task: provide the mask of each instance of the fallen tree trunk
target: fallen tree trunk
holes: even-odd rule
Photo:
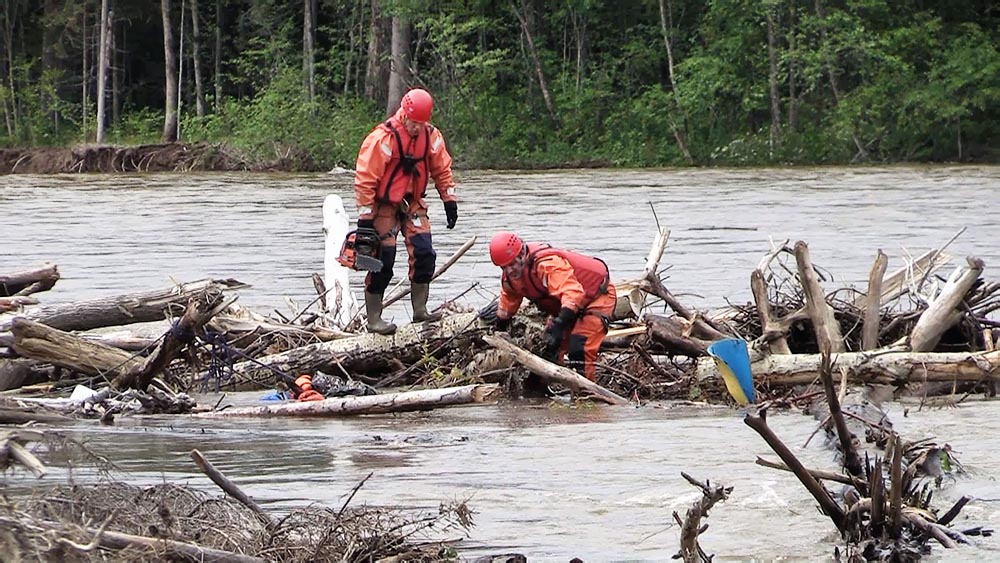
[[[141,365],[142,361],[128,352],[80,337],[25,318],[16,318],[12,326],[14,337],[13,349],[21,356],[43,362],[54,364],[87,375],[94,376],[105,375],[110,379]]]
[[[46,262],[42,267],[8,274],[0,274],[0,297],[24,296],[51,289],[59,278],[57,266]]]
[[[615,405],[629,404],[626,399],[588,380],[572,370],[549,362],[527,351],[504,339],[494,335],[484,335],[483,340],[493,346],[514,356],[515,360],[540,377],[552,383],[557,383],[566,387],[576,394],[589,394],[610,404]]]
[[[318,417],[352,416],[367,414],[378,414],[424,410],[463,404],[480,403],[493,399],[499,388],[496,384],[485,384],[437,389],[429,389],[397,393],[326,399],[319,401],[293,402],[282,402],[256,407],[244,407],[201,413],[194,416],[212,418],[289,416]]]
[[[65,331],[86,330],[108,326],[114,326],[163,320],[168,309],[175,308],[177,315],[186,307],[191,298],[207,290],[213,289],[221,291],[247,287],[246,284],[231,279],[221,280],[205,279],[158,290],[56,305],[43,306],[21,316],[30,320]],[[13,318],[0,320],[0,332],[9,330],[13,323]]]
[[[847,370],[849,383],[875,383],[893,385],[931,381],[1000,381],[1000,351],[973,353],[923,353],[901,352],[878,353],[868,352],[833,354],[834,368]],[[771,355],[753,363],[751,367],[756,383],[774,387],[808,384],[819,378],[821,362],[821,354],[797,354],[793,355]],[[714,362],[709,358],[699,359],[697,370],[699,379],[718,376]]]
[[[479,327],[480,323],[477,312],[448,315],[435,323],[413,323],[401,327],[392,335],[365,334],[360,336],[313,344],[232,365],[237,380],[259,382],[272,379],[276,371],[288,375],[332,370],[337,363],[350,359],[353,363],[366,359],[407,354],[422,354],[424,346],[462,336],[471,328]],[[200,373],[198,378],[208,378],[210,373]]]

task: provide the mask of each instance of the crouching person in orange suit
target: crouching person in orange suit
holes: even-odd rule
[[[595,364],[601,344],[608,331],[608,325],[615,306],[616,294],[607,266],[602,260],[542,243],[527,243],[514,233],[505,231],[495,234],[490,243],[491,261],[502,269],[501,289],[496,316],[496,327],[504,331],[526,298],[550,316],[545,333],[545,358],[560,364],[565,354],[569,366],[591,381],[596,381]]]

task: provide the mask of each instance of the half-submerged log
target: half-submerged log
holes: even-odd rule
[[[892,385],[930,381],[941,381],[992,382],[1000,381],[1000,351],[972,353],[919,353],[897,352],[882,353],[874,352],[840,353],[833,356],[835,368],[847,370],[849,383],[874,383]],[[822,354],[795,354],[791,355],[771,355],[753,363],[752,370],[756,383],[771,386],[790,386],[812,383],[819,376],[822,360]],[[697,368],[699,380],[718,376],[711,358],[701,358]]]
[[[0,274],[0,297],[26,296],[35,293],[51,289],[60,277],[56,265],[47,263],[38,268],[6,274]]]
[[[619,405],[628,404],[628,400],[601,386],[584,378],[574,371],[549,362],[527,351],[504,339],[494,335],[487,335],[482,338],[489,344],[503,351],[511,354],[517,362],[521,364],[540,377],[550,382],[562,385],[578,395],[591,395],[612,405]]]
[[[22,316],[27,319],[65,331],[86,330],[108,326],[116,326],[144,322],[162,321],[168,314],[172,309],[174,316],[184,310],[191,298],[208,290],[232,290],[248,286],[233,279],[217,280],[211,278],[188,283],[184,283],[158,290],[56,305],[42,306]],[[14,319],[0,319],[0,332],[10,330]]]
[[[496,384],[482,384],[436,389],[429,389],[397,393],[326,399],[319,401],[293,402],[279,402],[257,407],[244,407],[201,413],[195,416],[213,418],[290,416],[303,417],[325,417],[350,416],[424,410],[456,405],[486,402],[495,398],[500,388]]]

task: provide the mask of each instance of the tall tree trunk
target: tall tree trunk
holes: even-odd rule
[[[17,130],[17,119],[16,92],[13,74],[14,62],[13,49],[14,19],[16,15],[16,6],[12,7],[12,0],[5,0],[4,7],[3,44],[6,56],[6,78],[9,90],[3,98],[5,119],[8,135],[13,136]]]
[[[214,65],[214,87],[215,91],[214,104],[214,108],[217,113],[219,112],[222,99],[222,78],[221,69],[222,31],[221,0],[216,0],[215,40]]]
[[[124,52],[122,54],[120,63],[116,62],[117,42],[114,31],[114,26],[112,20],[111,34],[111,56],[112,66],[111,70],[112,74],[112,116],[111,123],[117,123],[120,117],[120,99],[122,75],[122,69],[124,65]],[[121,33],[125,33],[124,27]]]
[[[527,43],[539,85],[548,114],[553,125],[558,128],[559,124],[551,94],[549,89],[544,71],[527,19],[527,7],[524,0],[521,0],[521,9],[520,9],[513,3],[511,7],[520,24],[523,35]]]
[[[100,32],[100,45],[98,65],[97,90],[96,143],[101,144],[105,143],[106,125],[106,82],[109,67],[110,45],[110,30],[112,14],[109,8],[109,0],[102,0],[100,16],[101,27]]]
[[[184,72],[184,32],[185,26],[184,26],[186,6],[185,0],[180,0],[181,10],[179,24],[179,37],[177,53],[177,62],[178,66],[177,77],[177,105],[176,112],[177,118],[176,135],[176,139],[180,140],[182,136],[181,124],[183,93],[184,81],[183,83]]]
[[[57,15],[61,10],[64,4],[59,0],[45,0],[43,9],[42,60],[42,69],[53,72],[56,76],[61,66],[56,54],[56,48],[64,25],[57,20]],[[58,132],[57,122],[58,114],[54,98],[46,98],[43,102],[43,106],[53,121],[54,126]]]
[[[788,114],[788,128],[793,135],[797,128],[798,103],[797,94],[797,33],[795,28],[797,23],[796,2],[793,0],[790,2],[789,17],[789,27],[788,32],[790,57],[788,73],[789,89]]]
[[[768,76],[771,120],[770,131],[770,141],[772,149],[781,145],[781,128],[780,97],[778,86],[777,42],[774,18],[771,6],[765,7],[766,13],[769,71]]]
[[[673,134],[680,150],[689,164],[694,164],[694,160],[690,152],[687,141],[687,128],[688,118],[680,99],[677,87],[671,37],[673,28],[672,9],[672,0],[666,7],[663,0],[659,0],[661,30],[664,41],[668,65],[668,74],[671,86],[672,99],[681,118],[681,124],[678,125],[672,114],[668,116]]]
[[[315,99],[315,55],[314,51],[315,35],[315,26],[316,0],[304,0],[303,44],[303,75],[304,89],[307,95],[307,99],[311,102]]]
[[[380,0],[371,0],[371,15],[367,56],[367,66],[364,91],[366,97],[380,103],[385,102],[389,73],[389,69],[384,56],[386,49],[386,37],[389,26],[386,19],[382,13]]]
[[[168,143],[177,141],[178,135],[178,124],[177,105],[178,93],[176,53],[170,16],[171,0],[160,0],[163,25],[163,41],[165,61],[165,117],[163,135],[163,141]]]
[[[200,57],[200,48],[201,42],[198,5],[197,0],[190,0],[191,17],[192,25],[192,63],[195,85],[195,91],[196,113],[197,117],[204,117],[206,113],[206,104],[204,94]]]
[[[360,16],[359,3],[356,1],[351,3],[351,10],[348,40],[347,60],[345,67],[343,90],[345,96],[350,92],[351,78],[354,71],[356,42],[358,34],[355,31],[360,24],[357,20],[361,19]]]
[[[398,15],[392,18],[391,46],[392,60],[388,85],[386,111],[387,116],[391,116],[397,109],[410,81],[410,59],[411,27],[409,21]]]
[[[82,8],[82,24],[81,28],[82,38],[82,78],[81,82],[82,92],[82,133],[85,141],[88,137],[87,130],[87,126],[89,110],[89,78],[88,55],[87,18],[87,3],[84,2]]]

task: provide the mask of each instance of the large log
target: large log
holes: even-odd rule
[[[482,326],[475,311],[446,316],[436,323],[413,323],[401,327],[392,335],[368,334],[326,342],[322,342],[292,349],[284,352],[234,364],[233,370],[238,380],[261,381],[273,379],[275,370],[290,375],[335,369],[337,363],[349,357],[354,361],[361,361],[365,358],[392,356],[414,352],[420,353],[427,346],[463,335],[469,330]],[[198,376],[204,378],[210,377],[206,371]]]
[[[825,293],[819,283],[818,277],[811,261],[807,244],[801,240],[795,243],[794,249],[800,281],[805,295],[806,305],[813,327],[819,349],[838,353],[846,350],[839,325],[834,316],[834,310],[826,301]]]
[[[177,314],[184,310],[191,298],[207,290],[232,290],[249,286],[232,279],[221,280],[205,279],[188,283],[184,283],[158,290],[89,300],[73,303],[43,306],[21,316],[30,320],[65,331],[88,330],[96,328],[162,320],[167,317],[167,309],[174,309]],[[13,318],[0,318],[0,332],[9,330],[13,323]]]
[[[972,353],[919,353],[905,352],[877,353],[870,352],[842,353],[833,356],[835,369],[847,369],[849,383],[875,383],[893,385],[911,382],[920,383],[927,381],[994,381],[1000,381],[1000,351]],[[796,354],[792,355],[771,355],[753,363],[751,367],[756,383],[774,387],[808,384],[816,380],[820,372],[821,354]],[[697,371],[699,379],[717,377],[717,371],[711,358],[701,358],[698,362]]]
[[[588,394],[613,405],[621,405],[628,404],[628,400],[588,380],[572,370],[549,362],[523,349],[504,339],[494,335],[485,335],[483,340],[498,349],[511,354],[517,362],[521,364],[540,377],[550,382],[562,385],[576,394]]]
[[[980,258],[967,257],[968,269],[955,271],[939,294],[923,313],[909,336],[910,349],[914,352],[927,352],[933,350],[944,333],[959,321],[964,312],[958,309],[966,295],[976,282],[984,269],[984,263]]]
[[[194,416],[212,418],[292,416],[301,417],[329,417],[427,410],[440,407],[483,402],[494,399],[499,389],[497,384],[482,384],[436,389],[429,389],[397,393],[326,399],[319,401],[291,402],[279,402],[257,407],[244,407],[201,413]]]
[[[17,296],[24,296],[51,289],[59,278],[57,266],[46,262],[42,267],[8,274],[0,274],[0,297]]]
[[[21,356],[39,361],[53,364],[90,376],[106,375],[110,379],[141,365],[141,358],[137,358],[128,352],[74,335],[25,318],[18,318],[13,321],[14,349]]]

